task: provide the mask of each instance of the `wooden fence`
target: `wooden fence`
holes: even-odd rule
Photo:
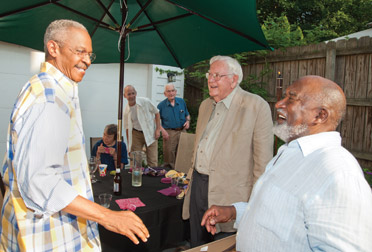
[[[276,80],[278,71],[282,72],[283,82],[283,93],[287,86],[302,76],[309,75],[319,75],[325,77],[334,81],[341,86],[344,91],[347,98],[347,111],[344,119],[338,128],[343,138],[342,144],[346,148],[357,158],[362,167],[367,168],[372,168],[372,38],[368,37],[364,37],[359,39],[342,40],[335,42],[330,42],[298,47],[292,47],[285,50],[276,50],[263,57],[256,56],[249,58],[243,68],[245,78],[249,75],[260,76],[261,71],[266,67],[272,70],[271,73],[265,75],[259,80],[263,83],[262,88],[266,89],[269,95],[268,102],[270,103],[272,110],[276,101]],[[190,104],[196,104],[200,97],[200,89],[205,83],[197,85],[193,84],[186,87],[186,95],[188,92],[193,93],[193,97],[186,96]]]

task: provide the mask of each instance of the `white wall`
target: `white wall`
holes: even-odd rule
[[[118,114],[119,84],[119,64],[92,64],[88,70],[83,80],[79,85],[79,94],[82,113],[85,136],[87,140],[86,149],[89,156],[89,138],[92,137],[102,136],[105,125],[112,123],[117,123]],[[44,59],[44,53],[8,43],[0,42],[0,158],[6,150],[6,144],[7,130],[11,111],[15,100],[19,91],[32,75],[38,73],[40,64]],[[150,98],[156,104],[165,98],[163,94],[164,87],[167,83],[167,77],[165,73],[161,75],[155,71],[156,67],[166,70],[173,70],[181,73],[181,69],[167,66],[140,64],[125,64],[124,81],[125,85],[131,84],[135,87],[139,96],[144,96]],[[183,97],[183,92],[184,80],[183,76],[177,76],[177,81],[174,83],[178,91],[178,96]],[[125,98],[123,101],[124,107],[127,103]]]

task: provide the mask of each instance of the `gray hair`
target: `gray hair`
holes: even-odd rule
[[[61,20],[56,20],[49,24],[46,30],[44,37],[44,51],[46,55],[46,58],[49,54],[48,52],[47,45],[48,41],[53,40],[57,42],[62,47],[67,37],[68,30],[71,28],[75,28],[82,29],[88,32],[86,28],[81,24],[75,21],[71,20],[63,19],[59,19]]]
[[[224,56],[219,55],[212,57],[210,60],[210,65],[215,62],[217,61],[221,61],[225,62],[229,69],[229,73],[230,72],[235,75],[238,75],[238,81],[237,85],[239,85],[241,82],[243,78],[243,73],[242,68],[239,62],[235,59],[231,57],[227,56]]]
[[[174,84],[170,83],[169,83],[165,85],[164,88],[164,92],[166,92],[167,87],[170,86],[172,86],[175,90],[175,88]]]

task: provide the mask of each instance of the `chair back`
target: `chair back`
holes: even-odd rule
[[[94,146],[98,141],[102,139],[102,137],[90,137],[90,155],[92,156],[93,153],[92,152]]]
[[[191,167],[192,163],[192,159],[194,143],[195,139],[195,134],[190,133],[182,132],[180,136],[180,138],[177,150],[177,154],[175,164],[175,168],[178,172],[182,172],[187,173]]]

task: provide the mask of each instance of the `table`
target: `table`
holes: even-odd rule
[[[135,245],[126,237],[110,231],[99,225],[99,230],[102,247],[102,252],[121,251],[159,252],[167,248],[172,247],[188,238],[189,230],[189,222],[182,220],[182,210],[183,200],[179,200],[174,197],[168,197],[156,191],[170,186],[170,184],[164,184],[160,182],[162,177],[154,177],[143,175],[141,187],[131,187],[131,174],[126,170],[122,170],[122,196],[114,196],[111,202],[110,209],[115,210],[121,210],[115,201],[115,199],[138,197],[147,206],[138,208],[134,211],[142,220],[150,232],[150,237],[146,244],[141,241],[139,245]],[[98,195],[102,193],[109,193],[113,194],[113,176],[109,175],[105,177],[96,176],[100,181],[93,183],[94,201],[99,203]]]

